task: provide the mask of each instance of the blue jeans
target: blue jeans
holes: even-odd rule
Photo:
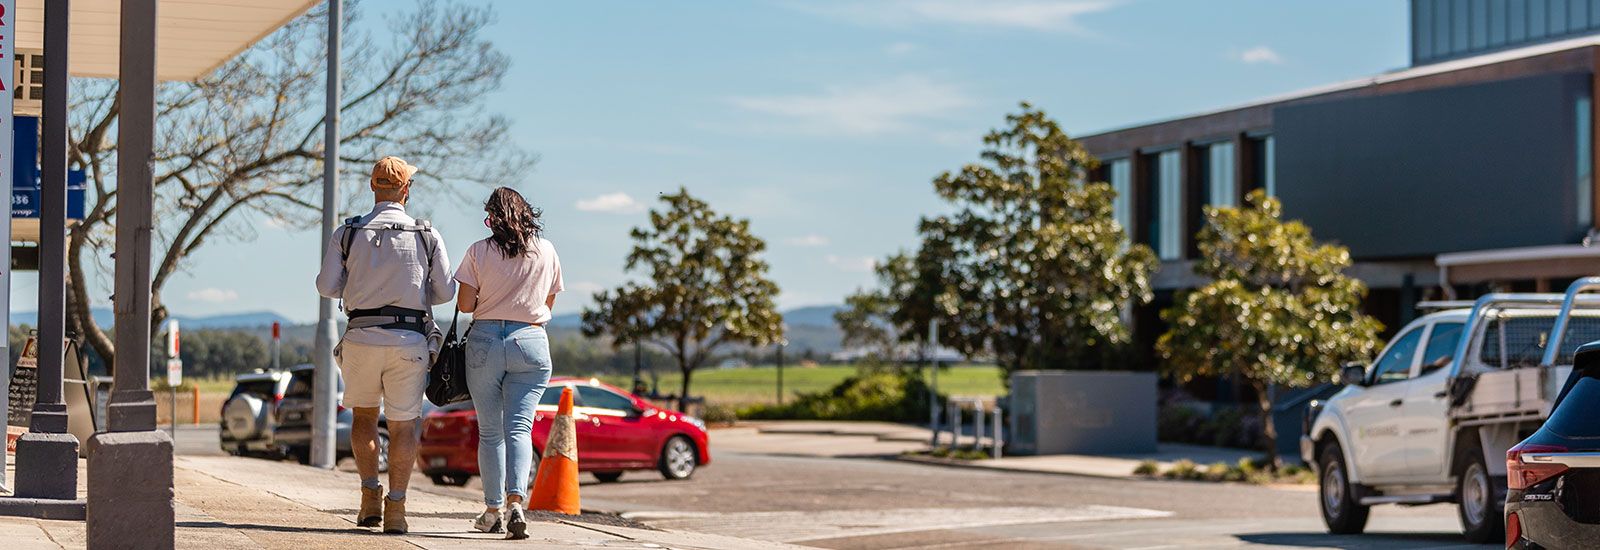
[[[526,499],[534,460],[531,433],[537,406],[551,378],[552,366],[548,337],[543,327],[515,321],[474,320],[467,338],[467,382],[477,415],[479,435],[478,460],[486,506],[499,508],[507,494],[519,495]]]

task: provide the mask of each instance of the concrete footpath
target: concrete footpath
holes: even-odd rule
[[[177,547],[212,550],[242,548],[278,548],[298,550],[317,548],[584,548],[670,548],[731,549],[784,547],[770,542],[676,531],[642,529],[563,520],[531,521],[529,540],[513,541],[471,530],[470,523],[482,507],[477,501],[423,491],[424,487],[413,487],[407,498],[410,534],[402,536],[385,535],[353,525],[357,502],[357,477],[352,473],[314,469],[291,463],[246,458],[181,456],[176,458],[176,505]],[[0,539],[7,550],[82,548],[86,546],[83,522],[0,517]],[[80,477],[85,474],[80,460]]]
[[[1142,461],[1155,460],[1164,471],[1180,460],[1189,460],[1201,465],[1219,462],[1234,464],[1243,458],[1260,456],[1259,451],[1178,444],[1160,444],[1155,452],[1120,455],[1058,455],[1005,457],[1000,459],[974,460],[945,459],[909,453],[928,450],[932,433],[925,427],[882,422],[772,421],[741,423],[734,428],[720,429],[713,433],[720,449],[749,453],[828,457],[892,457],[899,460],[939,465],[1003,471],[1077,475],[1110,478],[1135,478],[1133,471]],[[964,448],[972,446],[973,436],[962,435],[960,445]],[[948,433],[941,441],[948,444]]]

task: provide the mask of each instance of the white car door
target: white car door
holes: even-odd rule
[[[1409,479],[1417,483],[1429,483],[1445,480],[1448,426],[1448,370],[1462,334],[1463,324],[1458,322],[1440,322],[1433,325],[1426,339],[1412,380],[1405,383],[1408,389],[1402,409],[1404,417],[1402,428]]]
[[[1408,474],[1402,430],[1402,409],[1407,393],[1412,371],[1418,356],[1418,349],[1427,328],[1426,324],[1409,328],[1392,342],[1384,351],[1368,373],[1367,384],[1359,393],[1352,395],[1344,409],[1347,423],[1348,436],[1352,438],[1351,455],[1364,483],[1391,482],[1404,477]]]

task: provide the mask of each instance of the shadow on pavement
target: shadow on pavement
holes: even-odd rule
[[[348,528],[324,528],[304,526],[267,525],[261,524],[239,523],[227,523],[219,521],[179,521],[174,524],[179,528],[209,528],[232,529],[243,531],[262,531],[296,533],[321,533],[347,535],[356,534],[380,534],[373,530],[352,526]]]
[[[1238,539],[1247,543],[1276,546],[1354,549],[1392,548],[1396,549],[1423,548],[1437,549],[1442,548],[1496,548],[1496,545],[1474,545],[1466,542],[1460,533],[1393,533],[1350,535],[1332,535],[1317,533],[1256,533],[1237,535]]]

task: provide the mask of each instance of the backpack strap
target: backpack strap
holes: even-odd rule
[[[416,220],[411,224],[385,223],[361,223],[362,216],[355,216],[346,219],[343,225],[345,232],[342,236],[341,251],[341,264],[347,263],[350,250],[356,231],[364,229],[379,231],[397,231],[417,233],[423,244],[426,252],[426,270],[424,274],[425,293],[427,286],[431,284],[431,275],[434,262],[433,254],[437,246],[436,239],[432,238],[433,229],[430,220]]]

